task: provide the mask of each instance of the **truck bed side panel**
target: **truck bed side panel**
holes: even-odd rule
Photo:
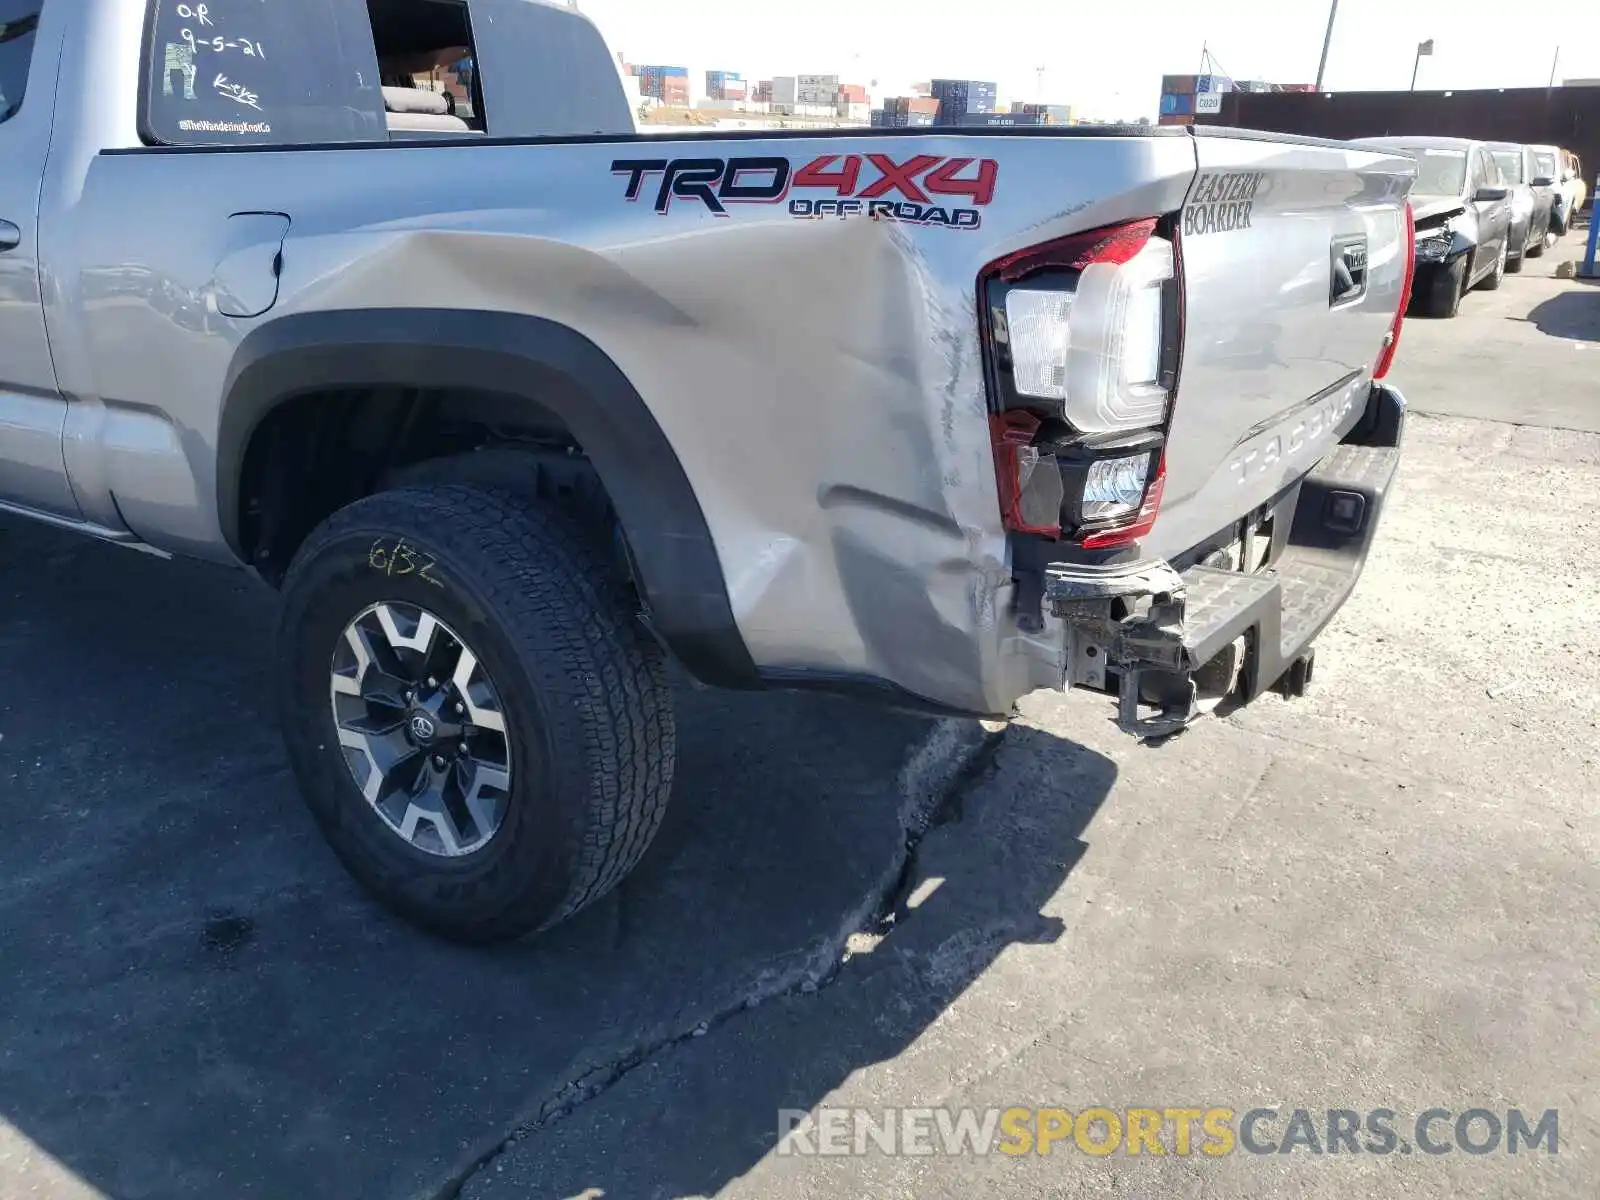
[[[1194,141],[1186,137],[992,137],[959,135],[909,138],[633,139],[575,144],[395,146],[298,152],[132,153],[99,156],[90,166],[80,200],[55,232],[64,303],[53,310],[66,344],[83,346],[63,381],[82,402],[75,477],[102,479],[121,516],[148,542],[185,553],[224,553],[216,520],[218,411],[235,348],[252,330],[292,314],[411,306],[528,314],[571,327],[604,350],[643,397],[690,479],[717,550],[737,627],[758,667],[872,678],[969,711],[1001,712],[1015,695],[1001,679],[1012,582],[996,492],[976,305],[978,275],[996,258],[1070,233],[1177,209],[1194,175]],[[259,319],[220,319],[210,306],[229,213],[280,212],[290,217],[276,307]],[[739,176],[746,184],[772,179],[772,160],[831,173],[773,203],[733,202],[717,213],[693,190],[664,194],[664,162],[684,159],[701,171],[734,158],[766,166]],[[956,225],[913,221],[934,163],[970,182],[984,159],[994,163],[993,196],[930,193],[965,214]],[[896,205],[885,219],[836,207],[851,191]],[[814,199],[835,205],[819,217],[791,207]],[[109,442],[100,434],[120,413],[127,435]],[[915,172],[898,186],[875,162]]]

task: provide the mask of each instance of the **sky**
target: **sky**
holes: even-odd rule
[[[599,24],[613,50],[636,62],[736,71],[751,79],[803,73],[840,74],[846,82],[880,82],[873,99],[901,93],[910,83],[941,77],[998,81],[1005,99],[1074,104],[1084,116],[1120,120],[1157,115],[1160,75],[1197,72],[1205,46],[1233,78],[1312,83],[1327,22],[1329,0],[1111,0],[807,0],[800,4],[763,0],[578,0],[579,7]],[[1600,4],[1587,0],[1561,5],[1507,3],[1503,0],[1340,0],[1325,79],[1327,91],[1408,87],[1417,43],[1432,37],[1436,53],[1420,61],[1419,89],[1545,86],[1560,42],[1558,77],[1600,77]]]

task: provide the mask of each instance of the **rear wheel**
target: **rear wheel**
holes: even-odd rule
[[[1457,315],[1467,275],[1467,258],[1463,256],[1450,265],[1435,268],[1419,292],[1417,308],[1421,315],[1436,318],[1451,318]]]
[[[1533,245],[1529,246],[1526,252],[1527,257],[1532,258],[1537,258],[1542,257],[1544,253],[1549,240],[1548,233],[1541,233]]]
[[[674,769],[675,734],[662,653],[637,621],[629,595],[601,547],[562,515],[507,492],[453,485],[382,492],[339,511],[311,535],[289,571],[280,634],[284,669],[279,696],[289,755],[308,805],[337,854],[360,883],[391,908],[424,928],[460,941],[500,941],[555,923],[604,894],[639,860],[663,818]]]

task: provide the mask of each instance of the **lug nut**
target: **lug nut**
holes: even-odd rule
[[[465,712],[465,708],[464,704],[459,702],[454,705],[456,714],[461,714]]]
[[[429,688],[433,688],[437,686],[437,681],[434,677],[429,677],[427,681],[427,685]]]
[[[442,769],[445,765],[445,758],[441,755],[436,755],[433,760],[435,767]]]

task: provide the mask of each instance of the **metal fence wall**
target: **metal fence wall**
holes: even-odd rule
[[[1561,146],[1580,155],[1592,192],[1596,174],[1600,172],[1600,86],[1435,92],[1225,93],[1221,114],[1196,117],[1198,124],[1234,126],[1339,139],[1404,134],[1469,137],[1478,139]]]

